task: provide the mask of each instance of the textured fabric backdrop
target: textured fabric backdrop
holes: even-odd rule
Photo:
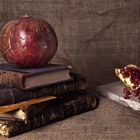
[[[114,74],[114,68],[116,67],[123,66],[130,63],[134,63],[140,65],[139,53],[140,51],[140,0],[0,0],[0,28],[2,28],[5,23],[13,19],[15,19],[26,13],[45,19],[54,27],[59,41],[59,48],[52,62],[63,63],[72,65],[74,70],[86,76],[90,85],[94,87],[97,85],[117,80]],[[109,140],[113,139],[140,140],[140,135],[139,131],[140,127],[140,122],[139,115],[123,107],[103,98],[98,109],[83,115],[58,123],[43,128],[23,135],[18,138],[23,139],[55,139],[78,139],[82,140],[86,139]],[[2,58],[0,62],[3,62]]]

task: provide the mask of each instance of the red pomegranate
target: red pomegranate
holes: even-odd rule
[[[0,43],[1,52],[4,58],[8,63],[15,64],[22,67],[37,67],[42,66],[46,64],[51,60],[55,53],[57,49],[57,38],[55,33],[54,30],[49,23],[41,19],[34,18],[29,15],[25,15],[19,19],[8,22],[4,27],[1,32]]]
[[[125,87],[123,91],[124,95],[124,98],[127,99],[131,97],[132,96],[138,97],[139,101],[140,99],[140,67],[139,67],[135,65],[131,64],[132,65],[128,65],[122,68],[121,69],[117,68],[115,70],[116,75],[120,78],[120,80],[124,83]]]

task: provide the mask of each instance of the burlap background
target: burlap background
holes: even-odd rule
[[[0,0],[0,29],[8,21],[15,19],[26,13],[28,13],[34,16],[46,19],[55,29],[59,43],[59,47],[55,57],[54,56],[53,62],[69,64],[73,66],[74,70],[86,76],[91,86],[94,87],[97,85],[110,82],[116,80],[113,69],[116,67],[125,65],[131,63],[140,64],[139,54],[140,50],[140,0]],[[80,140],[90,139],[97,140],[120,140],[124,139],[129,140],[140,140],[140,135],[139,131],[140,127],[140,123],[139,114],[136,113],[128,109],[106,99],[102,98],[99,108],[94,111],[63,121],[22,135],[13,139],[27,139],[55,140],[59,139]]]

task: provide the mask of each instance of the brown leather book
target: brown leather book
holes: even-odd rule
[[[14,104],[4,106],[0,106],[0,114],[15,110],[20,108],[24,108],[29,106],[35,104],[46,101],[49,101],[54,99],[58,97],[52,96],[45,96],[47,97],[37,98],[39,99],[34,99],[26,101],[21,102]]]
[[[86,83],[86,79],[82,76],[78,74],[74,73],[70,73],[71,79],[71,80],[62,81],[57,83],[53,84],[43,87],[35,89],[25,91],[14,88],[10,88],[3,86],[0,87],[0,106],[9,105],[9,104],[13,104],[24,101],[38,98],[48,96],[56,96],[58,97],[63,96],[70,93],[70,95],[74,91],[84,90],[84,89],[88,88],[88,85]]]
[[[34,99],[22,102],[18,102],[20,103],[5,106],[1,106],[0,109],[0,119],[6,118],[9,119],[17,119],[21,121],[27,121],[27,119],[28,119],[33,115],[38,114],[45,110],[45,109],[50,107],[57,103],[57,102],[61,99],[54,96],[46,96],[48,97],[37,98],[39,99]]]
[[[0,64],[0,85],[3,85],[11,88],[15,88],[23,90],[27,90],[37,88],[42,86],[49,85],[53,83],[56,83],[62,81],[69,80],[70,78],[69,72],[71,68],[70,66],[55,64],[48,64],[47,66],[36,68],[28,68],[30,69],[20,68],[15,66],[7,63],[3,64]]]
[[[69,117],[83,113],[87,111],[95,109],[97,106],[97,100],[95,96],[85,91],[86,92],[78,93],[74,93],[77,95],[73,96],[69,96],[62,98],[58,98],[60,99],[56,100],[55,105],[54,105],[47,107],[47,103],[45,108],[45,103],[42,110],[38,110],[38,104],[37,106],[35,105],[29,108],[23,109],[22,110],[27,116],[28,114],[28,119],[25,121],[19,119],[11,118],[0,118],[0,134],[7,137],[11,137],[37,128],[48,124],[51,123],[65,119]]]
[[[25,121],[29,118],[29,115],[38,113],[42,111],[51,105],[55,104],[55,102],[58,98],[54,96],[46,96],[48,97],[37,98],[39,99],[34,99],[22,102],[21,102],[14,104],[5,106],[1,106],[0,109],[0,119],[6,118],[13,119],[17,119]]]

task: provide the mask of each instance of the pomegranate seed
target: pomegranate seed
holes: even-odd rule
[[[125,87],[123,91],[124,94],[129,95],[130,95],[130,93],[127,87]]]
[[[136,89],[137,86],[135,85],[131,88]]]
[[[129,99],[130,97],[128,95],[124,95],[124,99]]]
[[[136,97],[139,96],[139,92],[137,91],[132,91],[131,94]]]

